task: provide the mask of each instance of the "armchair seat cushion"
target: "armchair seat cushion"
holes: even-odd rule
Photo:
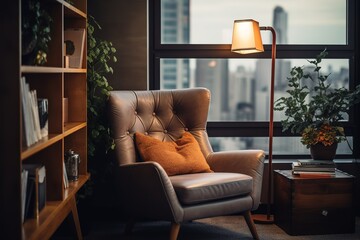
[[[180,202],[185,205],[202,203],[203,202],[214,201],[227,198],[250,194],[253,189],[253,178],[247,175],[236,173],[214,172],[212,173],[201,173],[178,175],[169,177]]]

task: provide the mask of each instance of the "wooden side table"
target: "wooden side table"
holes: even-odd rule
[[[336,177],[301,177],[292,174],[291,170],[275,170],[274,173],[274,217],[275,223],[287,233],[291,235],[328,234],[351,233],[355,233],[355,210],[354,208],[355,198],[354,194],[355,190],[355,177],[342,171],[336,170]]]

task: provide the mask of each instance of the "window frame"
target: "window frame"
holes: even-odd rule
[[[248,58],[263,59],[271,59],[271,44],[264,45],[264,53],[243,55],[232,53],[230,44],[161,44],[161,0],[154,0],[148,2],[148,8],[149,12],[148,16],[149,62],[149,90],[160,90],[160,59],[170,58],[174,59],[187,58],[207,58],[244,59]],[[327,59],[349,59],[349,88],[352,89],[358,84],[360,84],[360,69],[355,66],[359,66],[359,31],[355,29],[360,29],[359,18],[359,10],[360,3],[355,0],[347,0],[347,44],[341,45],[321,45],[277,44],[277,59],[311,59],[326,48],[328,53]],[[264,137],[268,136],[268,129],[269,125],[268,121],[245,122],[209,121],[207,125],[207,131],[210,137]],[[360,146],[360,141],[359,124],[355,124],[360,121],[360,104],[356,104],[349,112],[349,121],[343,123],[345,130],[346,136],[353,136],[353,148],[354,150],[352,155],[336,155],[340,159],[359,158],[360,154],[360,149],[354,146]],[[288,131],[284,133],[280,122],[274,122],[274,137],[295,136]],[[273,159],[287,159],[306,158],[310,155],[274,155]]]

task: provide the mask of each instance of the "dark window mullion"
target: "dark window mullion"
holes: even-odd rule
[[[170,47],[165,49],[154,50],[153,54],[157,57],[162,58],[241,58],[245,59],[247,58],[254,59],[271,58],[271,51],[270,46],[264,45],[265,52],[261,53],[241,55],[230,51],[231,45],[218,45],[218,48],[212,48],[213,45],[197,45],[196,47],[189,45],[179,45],[181,46],[170,45],[174,47]],[[309,59],[313,58],[326,48],[328,53],[327,59],[332,59],[341,58],[348,59],[353,59],[354,55],[354,51],[350,50],[343,46],[339,46],[336,48],[332,45],[322,45],[311,47],[304,45],[289,45],[281,47],[277,47],[277,59]]]

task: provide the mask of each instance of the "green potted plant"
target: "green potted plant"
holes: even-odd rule
[[[43,65],[47,62],[48,44],[51,39],[51,27],[52,19],[45,9],[41,6],[39,0],[32,0],[28,1],[23,1],[22,4],[22,63],[26,65]]]
[[[289,96],[283,97],[276,100],[274,109],[277,111],[284,111],[286,118],[281,121],[283,127],[283,131],[290,130],[292,133],[301,135],[301,143],[310,149],[313,159],[332,160],[336,153],[337,143],[347,140],[346,139],[341,122],[344,118],[344,113],[347,113],[352,106],[360,101],[360,85],[356,86],[355,90],[351,91],[345,88],[334,88],[328,80],[329,75],[324,75],[320,72],[321,68],[320,64],[327,54],[326,49],[317,56],[315,60],[308,61],[312,66],[312,72],[305,72],[303,67],[296,66],[292,68],[288,80],[288,88],[287,92]],[[321,150],[319,156],[316,150]]]
[[[108,151],[114,149],[115,144],[113,138],[111,137],[109,125],[107,120],[106,105],[112,87],[108,84],[107,76],[113,73],[113,69],[110,64],[117,62],[116,54],[116,50],[112,43],[112,42],[101,39],[96,35],[96,31],[101,29],[101,27],[95,19],[90,15],[88,16],[87,31],[87,98],[87,103],[88,143],[88,155],[89,169],[92,175],[92,179],[98,179],[100,174],[106,175],[106,168],[108,167],[110,160],[107,155]]]

